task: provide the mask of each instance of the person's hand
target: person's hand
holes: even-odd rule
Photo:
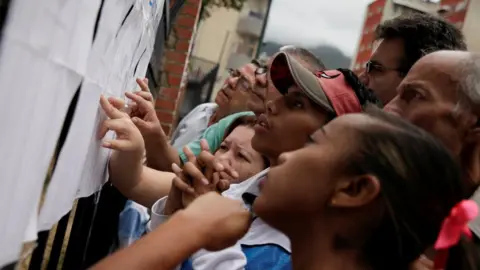
[[[183,208],[188,205],[188,203],[196,197],[195,192],[192,181],[188,176],[183,173],[183,171],[177,164],[173,163],[171,167],[176,176],[173,180],[171,188],[165,205],[164,212],[165,215],[170,215]],[[197,166],[195,156],[188,147],[184,147],[184,150],[189,161],[193,163]],[[203,176],[198,179],[206,185],[210,184]],[[208,149],[208,143],[205,149],[205,144],[201,144],[202,151]]]
[[[143,79],[137,78],[136,81],[140,88],[140,90],[138,91],[132,92],[132,93],[141,97],[145,100],[150,102],[150,103],[153,109],[154,107],[154,100],[153,95],[152,95],[148,86],[148,79],[146,78]],[[143,118],[143,115],[138,106],[134,101],[133,103],[129,104],[129,107],[131,107],[130,113],[129,113],[132,118],[136,117]]]
[[[109,130],[114,131],[117,135],[115,139],[109,140],[104,140],[102,144],[103,147],[124,152],[131,152],[141,156],[144,151],[144,142],[140,132],[136,126],[133,123],[128,115],[117,108],[103,96],[101,96],[100,101],[101,107],[109,119],[105,120],[101,125],[98,132],[98,137],[103,138]]]
[[[218,177],[222,180],[227,180],[225,181],[220,181],[217,187],[218,191],[222,192],[228,189],[231,182],[238,180],[239,175],[229,164],[216,159],[214,155],[210,152],[208,143],[204,138],[200,142],[201,146],[201,150],[200,154],[196,158],[197,167],[202,170],[207,179],[213,179],[214,174],[219,174],[215,177]],[[223,184],[228,183],[228,186]],[[189,158],[191,158],[192,154]]]
[[[204,246],[207,250],[216,251],[232,246],[242,237],[246,234],[251,222],[251,214],[243,205],[241,201],[226,198],[214,192],[210,192],[203,195],[198,198],[183,211],[188,220],[197,224],[203,236],[204,242]]]
[[[127,113],[131,118],[138,117],[142,118],[143,116],[139,109],[137,104],[134,102],[127,104],[124,99],[113,97],[109,97],[108,100],[114,107],[122,111]],[[151,107],[154,108],[154,100],[152,95],[148,87],[148,79],[146,78],[142,79],[138,78],[135,80],[142,90],[133,92],[132,93],[141,97],[145,100],[151,103]]]
[[[157,117],[155,109],[153,103],[153,98],[150,93],[147,85],[145,80],[137,79],[137,83],[138,83],[142,90],[132,93],[127,91],[125,94],[126,97],[133,101],[133,103],[130,114],[132,116],[132,120],[141,132],[146,144],[149,145],[150,142],[160,139],[166,139],[166,136]]]
[[[197,158],[187,147],[184,148],[184,152],[188,160],[184,165],[182,170],[174,170],[177,176],[173,181],[177,183],[189,183],[189,189],[182,189],[187,186],[176,185],[181,189],[184,191],[182,197],[183,206],[185,207],[191,203],[195,198],[208,192],[213,191],[221,193],[229,188],[231,180],[238,178],[238,174],[232,167],[227,164],[223,164],[215,159],[214,155],[210,153],[208,144],[205,140],[201,140],[201,147],[202,151]],[[193,188],[193,193],[191,192],[191,188]]]

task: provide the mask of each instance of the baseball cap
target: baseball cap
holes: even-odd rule
[[[275,87],[284,96],[292,85],[297,85],[304,93],[308,98],[328,112],[338,116],[349,113],[357,113],[362,111],[362,107],[354,91],[346,81],[342,72],[335,70],[326,70],[313,72],[304,67],[301,63],[286,53],[281,52],[273,58],[270,70],[270,75],[272,82]]]

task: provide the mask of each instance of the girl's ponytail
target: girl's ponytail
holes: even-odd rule
[[[472,233],[467,224],[478,215],[478,205],[472,200],[463,200],[452,208],[449,216],[443,221],[440,232],[434,246],[436,253],[434,261],[434,270],[478,270],[480,265],[479,255],[477,248],[471,239],[473,238]]]

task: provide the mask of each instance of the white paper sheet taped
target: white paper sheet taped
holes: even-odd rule
[[[127,90],[133,90],[135,77],[144,76],[152,51],[157,26],[161,18],[164,0],[104,0],[95,40],[92,46],[93,34],[102,0],[11,0],[0,51],[0,89],[9,89],[0,93],[0,111],[4,117],[0,120],[3,127],[0,143],[0,221],[0,267],[17,260],[25,236],[31,240],[36,223],[36,210],[45,178],[67,110],[77,89],[81,84],[79,98],[71,126],[58,160],[54,175],[51,180],[38,222],[38,229],[48,229],[69,211],[75,198],[92,194],[104,183],[107,176],[106,167],[109,152],[99,147],[99,142],[95,136],[97,127],[103,116],[98,107],[99,95],[104,94],[120,96]],[[121,25],[132,4],[133,9]]]

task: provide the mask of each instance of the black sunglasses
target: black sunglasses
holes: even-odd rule
[[[366,73],[370,73],[374,71],[382,72],[385,71],[396,71],[402,74],[402,75],[406,73],[405,72],[403,69],[397,68],[389,68],[382,65],[378,63],[370,61],[368,61],[365,66]]]

